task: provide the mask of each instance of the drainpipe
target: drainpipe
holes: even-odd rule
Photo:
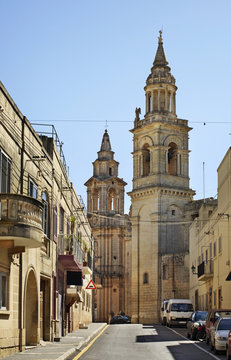
[[[23,301],[23,296],[22,291],[23,293],[22,284],[22,253],[20,253],[19,256],[19,291],[18,312],[18,317],[19,337],[19,351],[22,352],[22,335],[23,325],[22,317],[23,311],[22,312]],[[20,194],[23,195],[23,186],[24,166],[24,157],[25,143],[24,139],[25,121],[25,115],[22,120],[22,127],[21,138],[22,142],[21,153],[21,157],[20,178]]]

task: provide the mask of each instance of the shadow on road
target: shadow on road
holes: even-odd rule
[[[136,341],[137,343],[158,342],[164,342],[179,341],[179,337],[176,333],[169,331],[169,329],[160,325],[154,325],[156,324],[152,325],[143,325],[142,329],[145,330],[149,331],[149,334],[140,335],[136,336]],[[182,341],[187,341],[187,339],[181,338],[180,339]]]

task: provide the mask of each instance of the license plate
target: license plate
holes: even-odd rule
[[[180,324],[185,324],[187,322],[185,321],[179,321]]]

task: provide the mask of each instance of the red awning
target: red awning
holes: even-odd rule
[[[62,264],[65,270],[74,271],[82,271],[82,267],[77,261],[77,260],[74,255],[59,255],[58,257],[58,261]]]

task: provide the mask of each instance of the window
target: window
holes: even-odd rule
[[[175,216],[175,210],[172,210],[172,216]]]
[[[42,218],[42,226],[44,234],[48,237],[49,233],[49,217],[48,204],[48,200],[47,195],[44,191],[42,198],[43,207]]]
[[[213,294],[213,306],[216,307],[216,291],[214,291]]]
[[[59,222],[59,230],[61,234],[64,234],[64,211],[62,207],[60,207],[60,211]]]
[[[6,310],[7,308],[7,274],[0,272],[0,310]]]
[[[11,160],[7,157],[8,156],[1,151],[3,150],[0,150],[0,192],[5,193],[9,193],[11,189],[11,179],[12,165]]]
[[[216,240],[213,244],[213,255],[215,258],[217,254],[216,253]]]
[[[221,253],[222,249],[222,240],[221,235],[218,240],[218,249],[219,255]]]
[[[109,176],[112,176],[112,169],[113,168],[109,167]]]
[[[37,197],[37,186],[30,178],[29,181],[29,196],[30,196],[36,199]]]
[[[208,261],[208,250],[206,248],[205,257],[205,262],[207,265]]]
[[[143,278],[143,284],[148,284],[148,273],[144,273]]]
[[[55,207],[53,211],[53,226],[54,240],[58,239],[57,238],[57,207]]]

